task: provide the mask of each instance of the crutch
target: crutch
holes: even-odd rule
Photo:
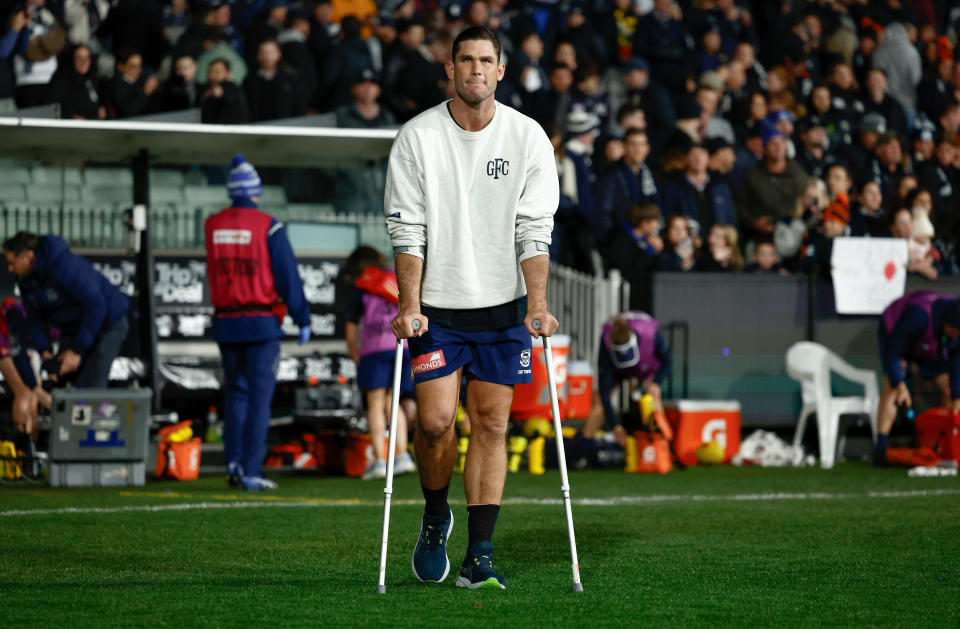
[[[393,489],[393,482],[398,409],[402,373],[403,353],[403,339],[398,339],[396,348],[393,374],[391,407],[386,476],[384,512],[382,539],[378,584],[376,589],[377,593],[382,594],[386,592],[385,583],[391,498]],[[414,331],[420,329],[420,320],[413,320],[410,325]]]
[[[549,336],[540,336],[543,343],[551,405],[561,480],[561,489],[564,501],[572,562],[573,592],[582,592],[583,588],[580,577],[570,496],[570,492],[564,450],[561,422],[559,410],[552,351]],[[532,327],[536,330],[540,330],[542,324],[538,318],[532,321]]]

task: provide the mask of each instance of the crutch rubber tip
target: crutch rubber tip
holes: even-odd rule
[[[376,590],[377,594],[385,594],[386,590],[385,585],[377,585]]]
[[[583,592],[583,588],[582,583],[574,583],[573,587],[573,591],[576,592]]]

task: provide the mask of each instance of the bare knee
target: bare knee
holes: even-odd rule
[[[492,407],[486,407],[481,403],[471,414],[472,423],[471,428],[472,435],[482,434],[493,437],[505,437],[508,430],[508,426],[509,414]]]
[[[417,423],[417,430],[423,436],[427,443],[432,444],[441,441],[452,429],[456,414],[455,406],[453,410],[447,409],[420,409],[419,417]]]

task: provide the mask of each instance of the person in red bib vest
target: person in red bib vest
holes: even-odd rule
[[[882,313],[878,333],[878,339],[884,378],[877,413],[877,439],[873,455],[875,465],[882,466],[887,464],[886,453],[890,431],[896,419],[898,406],[912,408],[912,398],[906,383],[908,361],[916,363],[921,379],[934,381],[943,394],[943,405],[952,408],[955,413],[960,411],[960,309],[960,301],[952,295],[931,291],[914,291],[891,303]]]
[[[276,489],[277,484],[263,477],[261,469],[266,450],[265,441],[269,425],[271,402],[275,386],[283,318],[287,312],[300,329],[299,342],[305,344],[310,338],[310,313],[292,249],[282,223],[256,208],[262,192],[261,181],[255,169],[238,153],[232,161],[228,185],[232,206],[209,217],[205,224],[208,275],[214,312],[212,336],[220,347],[225,379],[225,421],[223,438],[229,484],[249,490]]]

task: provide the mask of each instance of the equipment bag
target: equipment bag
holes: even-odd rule
[[[665,474],[673,469],[673,457],[670,451],[669,443],[663,434],[655,432],[637,431],[634,434],[636,445],[636,458],[637,464],[636,471],[640,473],[654,473]]]

